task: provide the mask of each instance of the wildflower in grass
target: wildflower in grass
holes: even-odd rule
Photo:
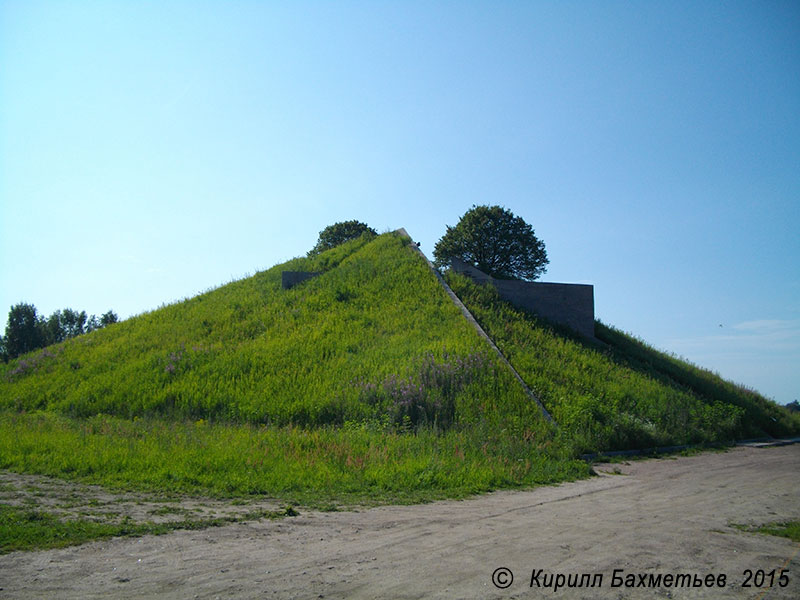
[[[360,399],[370,405],[378,407],[389,414],[392,421],[400,431],[415,430],[422,426],[430,426],[443,430],[452,426],[455,421],[455,404],[457,395],[468,385],[484,374],[491,363],[483,353],[474,353],[467,356],[450,356],[445,350],[440,361],[431,352],[425,354],[419,364],[417,374],[401,379],[395,374],[388,375],[379,385],[358,379],[352,383],[359,391]]]
[[[9,380],[13,380],[15,376],[25,375],[37,371],[42,364],[48,359],[55,358],[56,355],[48,349],[43,349],[42,351],[30,357],[19,360],[15,368],[8,373]]]
[[[176,369],[176,365],[178,365],[183,358],[185,353],[185,349],[182,344],[181,350],[172,352],[168,355],[167,359],[167,363],[165,367],[165,371],[167,374],[171,374],[175,373]]]
[[[20,359],[18,363],[16,368],[11,371],[10,375],[16,375],[25,373],[32,366],[32,362],[30,362],[24,359]]]

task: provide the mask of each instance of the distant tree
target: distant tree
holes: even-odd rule
[[[43,347],[44,343],[44,338],[34,304],[19,303],[10,308],[4,339],[5,352],[10,359],[30,351]]]
[[[119,316],[111,310],[107,312],[100,316],[100,328],[105,327],[111,324],[119,322]]]
[[[53,312],[48,319],[39,318],[39,325],[43,338],[43,342],[45,346],[61,342],[67,339],[102,328],[106,325],[117,321],[118,317],[113,311],[109,311],[98,319],[95,315],[87,316],[85,311],[79,312],[69,308]]]
[[[72,338],[82,334],[86,333],[87,315],[85,311],[76,311],[69,308],[66,308],[61,311],[61,315],[60,319],[65,339]]]
[[[71,338],[102,328],[119,320],[117,314],[110,310],[99,318],[94,315],[88,317],[85,311],[78,311],[68,308],[56,311],[47,318],[37,315],[36,306],[22,303],[10,308],[5,337],[0,337],[0,360],[7,361],[27,352],[64,341]]]
[[[99,320],[96,315],[92,314],[86,321],[85,330],[85,334],[96,330],[102,328]]]
[[[439,268],[449,267],[452,257],[459,258],[492,276],[501,279],[514,279],[535,280],[546,272],[546,266],[549,262],[543,242],[537,238],[531,226],[508,210],[498,206],[474,206],[463,215],[455,227],[448,226],[445,234],[436,244],[434,248],[435,265]]]
[[[787,404],[786,407],[789,410],[793,412],[800,412],[800,402],[797,401],[799,400],[794,400],[794,401]]]
[[[61,342],[67,337],[62,322],[62,311],[56,311],[45,321],[41,316],[38,323],[42,334],[44,346]]]
[[[335,247],[345,242],[359,237],[363,234],[373,235],[377,235],[377,232],[366,224],[355,220],[336,223],[327,227],[320,232],[318,242],[307,255],[312,256]]]

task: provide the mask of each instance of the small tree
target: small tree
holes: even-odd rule
[[[65,339],[72,338],[86,333],[87,315],[86,311],[76,311],[69,308],[66,308],[61,311],[60,320]]]
[[[67,336],[62,321],[62,311],[57,310],[45,321],[43,317],[40,317],[40,327],[44,340],[44,344],[45,346],[61,342],[65,340]]]
[[[4,337],[5,352],[10,359],[30,351],[43,347],[44,341],[35,306],[31,304],[19,303],[10,309]]]
[[[103,314],[100,318],[100,327],[102,328],[114,323],[117,323],[119,319],[117,314],[113,310],[109,310],[108,312]]]
[[[455,227],[448,226],[445,234],[436,244],[434,250],[435,264],[438,268],[449,267],[452,258],[456,257],[475,266],[482,271],[496,278],[534,280],[546,272],[546,266],[549,262],[543,242],[537,238],[531,226],[508,210],[498,206],[474,206],[463,215]]]
[[[308,256],[313,256],[320,253],[335,247],[349,240],[357,238],[366,233],[373,236],[378,233],[366,224],[355,220],[351,220],[330,225],[320,232],[318,241],[314,248],[308,254]]]

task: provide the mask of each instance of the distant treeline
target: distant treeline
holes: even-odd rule
[[[47,318],[38,315],[34,304],[20,303],[10,309],[4,336],[0,337],[0,357],[5,362],[27,352],[41,348],[102,328],[119,320],[117,314],[110,310],[98,318],[94,315],[88,316],[85,311],[76,311],[69,308],[55,311]]]

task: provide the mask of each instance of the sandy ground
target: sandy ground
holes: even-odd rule
[[[298,517],[238,524],[199,531],[180,531],[162,536],[116,539],[65,549],[0,556],[0,598],[267,598],[753,598],[800,598],[800,544],[778,537],[740,531],[730,524],[755,524],[800,518],[800,445],[771,448],[738,448],[728,452],[599,466],[600,476],[588,480],[525,491],[499,492],[471,499],[412,506],[370,508],[356,512],[302,512]],[[644,577],[681,573],[726,575],[726,587],[675,588],[671,587],[642,588],[612,587],[613,570]],[[532,570],[541,571],[539,579],[543,586],[551,575],[602,574],[600,587],[558,590],[530,585]],[[788,568],[788,586],[767,588],[742,588],[746,570],[767,572]],[[501,566],[513,572],[513,582],[503,590],[493,585],[492,576]],[[500,583],[511,582],[507,572],[497,572]]]
[[[152,495],[132,493],[119,494],[98,486],[84,485],[47,477],[0,471],[0,503],[13,506],[43,511],[65,519],[83,519],[103,523],[121,523],[124,519],[137,523],[153,523],[182,522],[188,520],[200,522],[216,519],[235,519],[259,511],[279,511],[285,507],[271,499],[260,499],[255,501],[235,502],[203,498],[165,497],[159,498]]]

